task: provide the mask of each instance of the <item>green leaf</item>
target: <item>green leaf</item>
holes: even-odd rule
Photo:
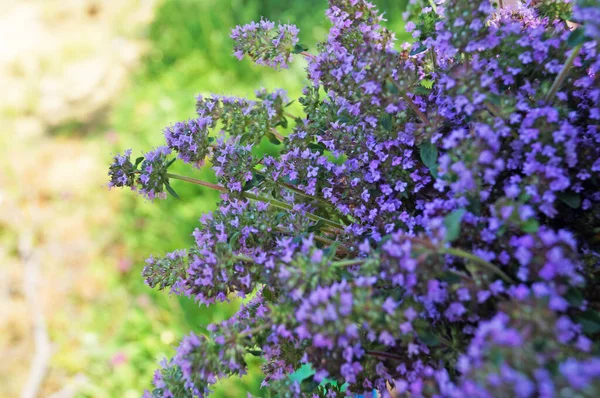
[[[430,142],[424,142],[420,148],[420,155],[421,159],[426,166],[431,169],[437,167],[436,163],[438,158],[438,151],[436,146]]]
[[[572,48],[582,44],[590,39],[585,36],[585,31],[584,27],[581,26],[571,32],[567,40],[567,47]]]
[[[295,45],[292,51],[293,54],[299,54],[303,52],[308,51],[309,48],[305,45],[299,43]]]
[[[266,134],[266,136],[271,143],[275,145],[280,145],[281,143],[274,133],[270,131],[269,130]]]
[[[255,172],[253,172],[253,178],[249,181],[246,182],[243,188],[243,191],[247,191],[253,188],[259,186],[264,180],[266,178],[262,175]]]
[[[246,142],[250,137],[250,135],[249,133],[245,133],[240,136],[240,138],[239,143],[242,144]]]
[[[308,227],[307,231],[308,233],[317,232],[325,225],[325,222],[322,220],[318,220],[316,223]]]
[[[563,202],[568,206],[574,209],[576,209],[580,207],[581,203],[581,197],[577,194],[573,192],[561,192],[556,196]]]
[[[383,128],[389,132],[391,132],[393,128],[393,122],[391,114],[385,113],[381,118],[380,122]]]
[[[539,222],[535,219],[531,218],[527,220],[522,224],[521,229],[523,232],[531,234],[536,233],[539,229]]]
[[[587,334],[594,334],[600,332],[600,315],[595,311],[590,309],[584,312],[578,319],[579,322],[582,326],[583,332]]]
[[[166,182],[165,185],[165,187],[168,193],[172,195],[174,198],[179,199],[181,198],[178,195],[171,186],[169,182]]]
[[[424,79],[420,81],[421,86],[425,87],[427,89],[431,89],[433,86],[434,81],[430,79]]]
[[[409,53],[410,56],[414,56],[424,52],[428,49],[427,48],[425,45],[421,44],[419,47],[413,50]]]
[[[271,290],[269,288],[265,287],[266,288],[263,288],[262,294],[265,300],[269,302],[273,302],[275,297],[275,296]]]
[[[418,334],[420,340],[429,347],[434,347],[438,345],[439,345],[439,338],[433,333],[429,331],[425,331]]]
[[[386,83],[386,87],[387,91],[394,95],[398,95],[400,93],[396,85],[389,81]]]
[[[237,231],[230,236],[228,241],[231,248],[234,249],[234,245],[237,245],[239,237],[240,237],[240,233],[241,232]]]
[[[419,95],[428,95],[430,94],[430,90],[423,86],[418,86],[413,89],[412,90],[414,94]]]
[[[318,151],[322,154],[325,150],[326,149],[324,145],[319,143],[309,143],[307,148]]]
[[[577,307],[581,306],[585,300],[580,290],[572,287],[566,292],[565,298],[572,306]]]
[[[446,271],[441,275],[440,280],[444,281],[451,285],[454,284],[458,283],[461,281],[461,277],[458,275],[452,272]]]
[[[282,117],[275,125],[275,127],[280,126],[284,127],[282,128],[287,128],[288,126],[288,121],[286,117]]]
[[[174,158],[170,160],[166,165],[167,168],[171,166],[176,160],[176,158]]]
[[[289,378],[293,381],[301,382],[302,381],[312,376],[316,373],[314,369],[312,367],[310,363],[306,364],[304,364],[298,369],[296,371],[289,375]]]
[[[135,162],[135,166],[137,169],[137,166],[145,159],[143,158],[145,157],[141,156],[137,158]]]
[[[444,219],[444,225],[446,228],[446,241],[451,242],[457,239],[460,235],[460,225],[463,217],[466,212],[466,209],[458,209],[447,215]]]
[[[296,100],[293,100],[284,105],[285,108],[286,106],[286,108],[292,105]]]

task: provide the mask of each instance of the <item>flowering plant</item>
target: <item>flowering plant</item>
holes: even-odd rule
[[[110,168],[111,186],[131,186],[150,200],[176,194],[169,181],[179,179],[222,192],[217,211],[202,215],[193,247],[148,260],[143,272],[147,284],[210,305],[236,295],[248,298],[233,318],[208,327],[208,335],[191,334],[183,339],[174,358],[163,362],[146,397],[204,397],[219,378],[245,374],[247,354],[262,357],[265,396],[348,396],[375,391],[381,396],[506,397],[600,396],[600,323],[598,285],[600,261],[600,4],[596,1],[531,1],[524,5],[491,4],[487,1],[411,1],[406,16],[415,42],[396,51],[394,34],[382,26],[383,16],[366,0],[329,0],[330,34],[313,55],[297,40],[297,28],[264,20],[234,29],[235,55],[278,69],[285,68],[295,54],[306,58],[309,82],[299,99],[304,114],[292,116],[285,92],[258,91],[256,100],[218,96],[197,97],[197,117],[164,129],[167,145],[131,162],[131,151],[116,156]],[[208,156],[217,177],[217,184],[169,173],[171,150],[183,161],[199,168]],[[258,156],[252,149],[264,139],[279,147],[278,155]],[[295,125],[287,137],[278,129]]]

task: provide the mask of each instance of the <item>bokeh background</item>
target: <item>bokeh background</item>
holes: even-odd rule
[[[132,147],[135,155],[161,144],[164,126],[194,116],[195,94],[212,92],[252,97],[255,88],[286,88],[291,98],[297,97],[306,81],[303,72],[305,61],[298,58],[289,71],[277,72],[252,65],[249,61],[238,62],[231,54],[232,43],[228,36],[231,27],[264,17],[299,25],[301,42],[312,48],[327,34],[328,25],[324,15],[325,0],[0,0],[0,397],[139,397],[149,385],[159,359],[171,356],[179,339],[191,330],[202,332],[206,325],[234,314],[239,302],[203,308],[163,292],[153,292],[144,285],[140,274],[145,257],[192,245],[191,234],[201,213],[213,209],[217,195],[183,183],[172,184],[182,199],[150,203],[128,191],[107,190],[107,167],[116,152]],[[245,397],[248,390],[259,396],[260,366],[255,360],[253,370],[243,379],[231,379],[218,383],[215,396]],[[407,40],[401,17],[406,0],[374,0],[380,8],[387,10],[388,26],[398,32],[399,42]],[[210,169],[193,170],[178,166],[181,173],[211,179]]]

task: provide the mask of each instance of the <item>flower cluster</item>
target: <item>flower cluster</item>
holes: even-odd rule
[[[266,19],[262,19],[259,23],[253,22],[249,24],[241,26],[237,26],[231,33],[231,38],[235,40],[234,55],[241,60],[246,54],[255,62],[260,65],[265,65],[276,69],[287,68],[292,59],[292,54],[298,41],[297,37],[299,30],[293,25],[286,24],[275,27],[275,23]]]
[[[197,120],[180,123],[164,131],[169,145],[185,162],[196,163],[209,156],[219,184],[166,173],[168,149],[158,149],[133,165],[127,154],[117,156],[109,172],[112,185],[137,187],[149,199],[160,195],[173,177],[221,191],[217,211],[202,216],[193,247],[149,260],[143,273],[147,283],[210,305],[234,295],[253,298],[233,318],[211,328],[210,337],[188,336],[175,357],[158,371],[150,397],[206,396],[217,379],[245,373],[244,353],[263,357],[264,389],[276,396],[349,396],[376,391],[381,396],[491,397],[563,397],[600,395],[600,277],[600,52],[597,15],[600,6],[593,1],[554,1],[507,5],[463,0],[412,1],[406,14],[415,42],[396,46],[394,34],[385,28],[382,15],[367,0],[329,0],[330,33],[314,55],[305,54],[309,82],[299,99],[304,114],[289,115],[285,93],[258,91],[256,100],[217,96],[197,97]],[[275,35],[273,23],[263,21],[233,30],[237,55],[249,54],[257,63],[279,66],[289,62],[296,40],[296,28],[283,27]],[[264,139],[279,147],[275,155],[260,156],[252,149]]]

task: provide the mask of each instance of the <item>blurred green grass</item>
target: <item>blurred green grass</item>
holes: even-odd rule
[[[300,29],[300,41],[314,49],[315,43],[326,35],[328,27],[324,12],[327,5],[325,0],[299,0],[288,2],[277,0],[164,0],[158,8],[154,21],[145,33],[151,47],[142,67],[137,71],[130,85],[113,108],[109,122],[110,128],[118,134],[119,139],[112,153],[133,147],[135,156],[163,143],[162,128],[178,121],[195,116],[195,95],[215,93],[252,97],[255,89],[263,87],[268,89],[285,88],[292,98],[297,97],[306,82],[303,72],[305,61],[299,58],[292,65],[290,70],[279,72],[255,66],[247,60],[240,62],[231,55],[232,42],[229,38],[230,28],[262,17],[297,24]],[[144,285],[141,275],[143,260],[151,254],[159,256],[174,249],[189,247],[193,242],[191,235],[201,214],[214,208],[218,198],[216,193],[176,181],[173,185],[182,200],[172,199],[148,203],[132,192],[119,191],[112,194],[125,196],[121,213],[117,221],[123,239],[118,244],[123,246],[127,257],[134,261],[131,271],[111,278],[111,283],[118,294],[112,295],[109,302],[101,303],[86,322],[93,329],[101,329],[111,314],[102,309],[128,305],[128,315],[109,336],[98,356],[106,356],[105,352],[124,352],[128,360],[115,368],[101,361],[94,362],[88,373],[95,385],[102,385],[102,396],[119,397],[138,396],[144,388],[150,388],[153,372],[162,356],[171,356],[179,339],[191,330],[202,332],[204,326],[232,315],[240,302],[200,308],[192,302],[171,297],[165,292],[154,292]],[[242,379],[235,377],[217,384],[214,397],[244,397],[246,390],[258,395],[261,378],[257,359],[252,359],[253,366],[249,374]],[[387,10],[388,26],[398,33],[400,43],[407,38],[400,16],[406,2],[402,0],[374,1],[383,10]],[[175,164],[175,172],[209,180],[214,178],[209,168],[198,170]],[[97,391],[88,391],[83,396],[100,396]],[[94,344],[94,338],[89,336],[89,344]]]

